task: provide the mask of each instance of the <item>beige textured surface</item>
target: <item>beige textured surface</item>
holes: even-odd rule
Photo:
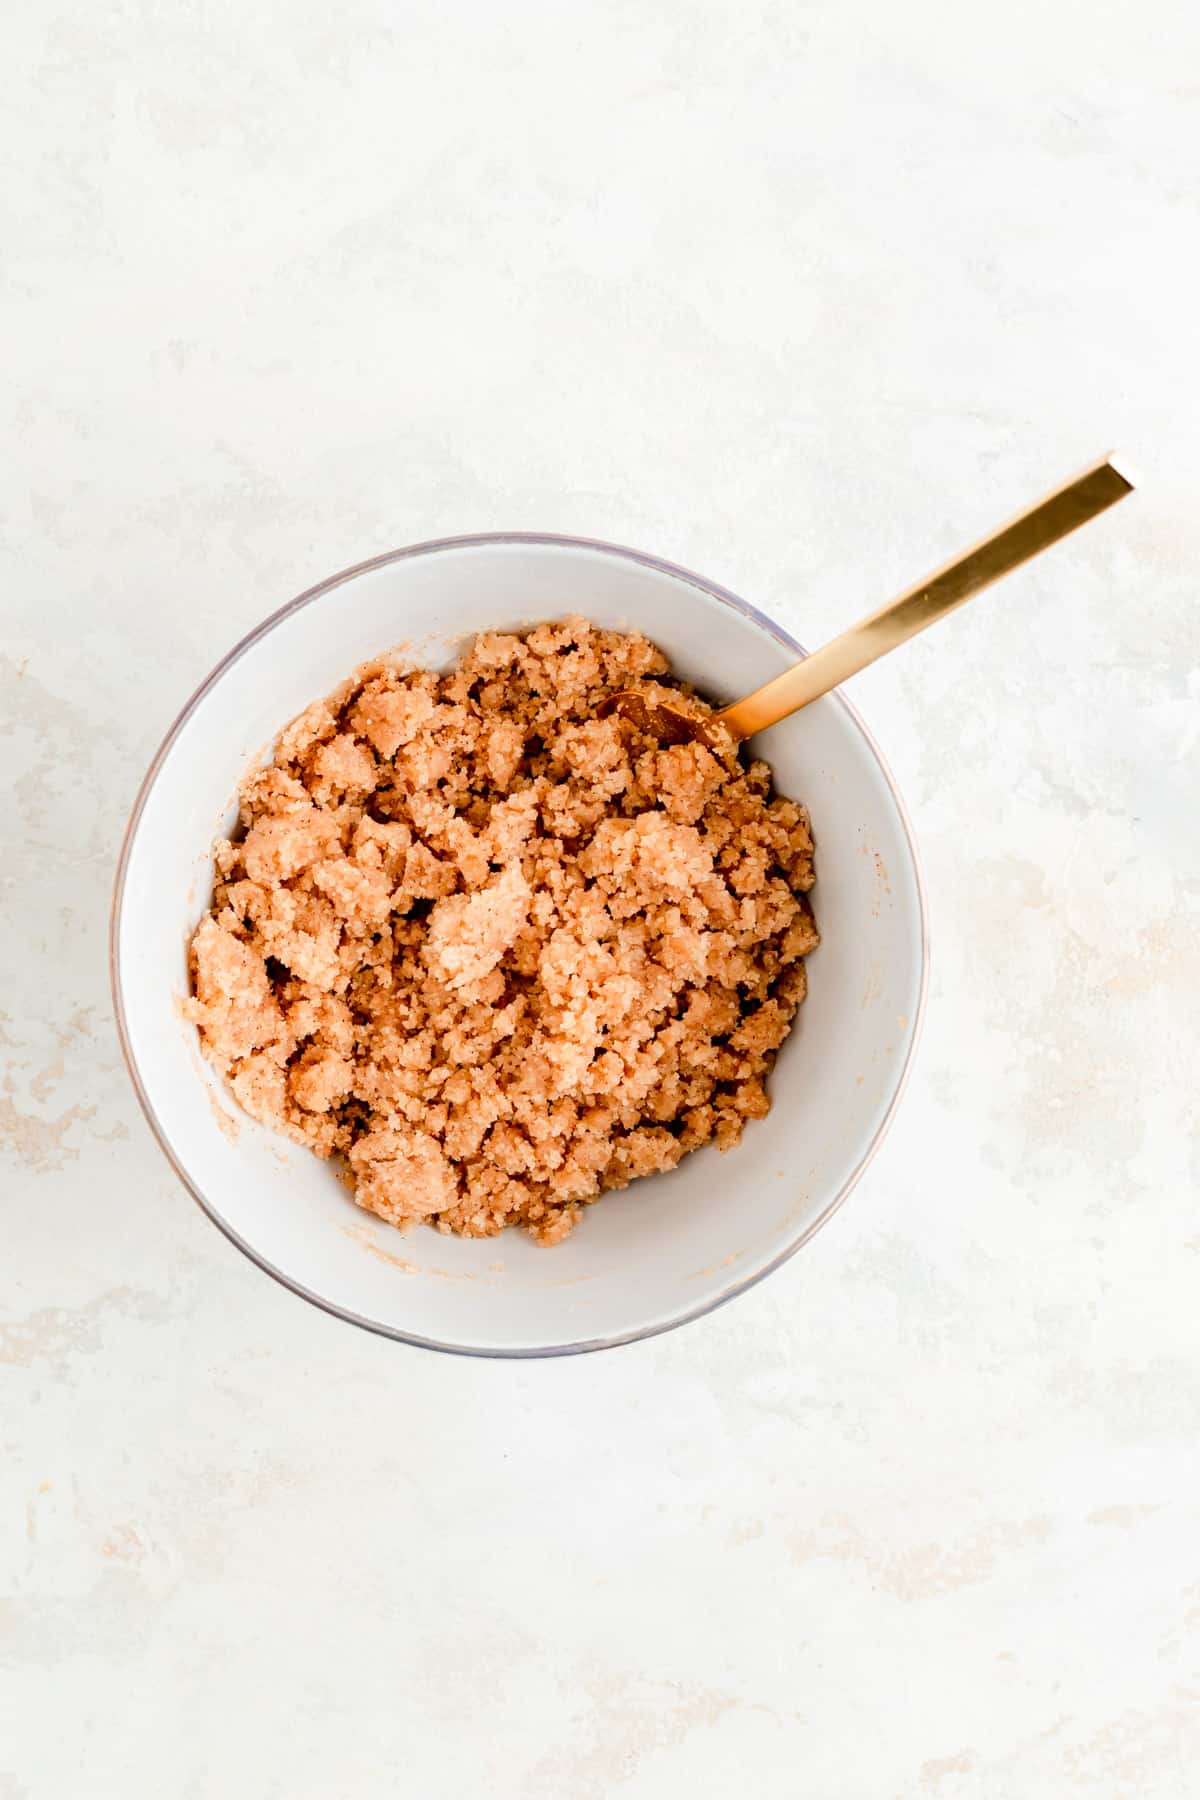
[[[3,615],[3,1320],[0,1787],[4,1800],[309,1800],[368,1795],[659,1800],[749,1793],[834,1800],[1172,1800],[1194,1794],[1200,1753],[1199,1227],[1190,1115],[1197,1057],[1200,701],[1195,312],[1200,171],[1195,8],[1045,0],[991,15],[940,4],[461,6],[76,7],[47,2],[5,20],[7,205],[2,296],[9,459]],[[437,533],[510,525],[606,535],[692,563],[818,639],[1110,442],[1141,463],[1145,491],[1101,526],[855,684],[913,807],[930,881],[936,963],[926,1041],[903,1115],[852,1203],[796,1262],[729,1310],[662,1341],[582,1362],[520,1367],[433,1359],[355,1333],[275,1289],[220,1239],[178,1189],[137,1116],[107,1017],[103,929],[113,855],[138,776],[178,703],[234,637],[307,583],[360,556]]]

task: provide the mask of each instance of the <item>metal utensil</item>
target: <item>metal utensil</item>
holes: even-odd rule
[[[696,719],[637,690],[625,690],[608,698],[599,709],[602,716],[617,713],[646,734],[668,743],[702,741],[717,749],[721,742],[720,726],[737,741],[763,730],[815,700],[962,605],[967,600],[1102,513],[1133,490],[1135,483],[1124,461],[1111,454],[1100,459],[784,673],[707,719]]]

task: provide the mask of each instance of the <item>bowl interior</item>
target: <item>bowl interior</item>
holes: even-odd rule
[[[572,540],[496,537],[423,546],[352,570],[291,603],[232,653],[187,706],[149,774],[126,842],[113,921],[114,985],[127,1054],[151,1123],[181,1176],[217,1223],[263,1266],[309,1298],[358,1322],[413,1341],[488,1354],[536,1354],[622,1340],[682,1322],[746,1286],[797,1247],[848,1191],[886,1125],[914,1044],[923,991],[924,945],[919,874],[901,806],[868,736],[847,704],[830,696],[772,730],[764,745],[780,790],[810,807],[818,847],[815,910],[824,941],[809,963],[809,994],[770,1081],[773,1109],[728,1155],[709,1148],[591,1208],[565,1244],[543,1251],[518,1232],[470,1242],[419,1228],[403,1235],[357,1208],[331,1168],[242,1116],[200,1056],[195,1030],[180,1019],[188,938],[210,894],[210,843],[232,821],[238,780],[289,719],[368,657],[400,642],[430,667],[449,665],[471,633],[581,612],[602,626],[644,629],[669,654],[677,671],[719,700],[747,691],[794,661],[797,647],[777,628],[722,591],[650,558]]]

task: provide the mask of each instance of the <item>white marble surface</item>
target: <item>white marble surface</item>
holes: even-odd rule
[[[1195,307],[1200,180],[1197,10],[1183,1],[1011,4],[584,4],[42,4],[5,14],[4,498],[2,979],[3,1277],[0,1793],[6,1800],[307,1800],[367,1796],[654,1800],[750,1794],[825,1800],[1173,1800],[1200,1782],[1200,1246],[1192,1131],[1197,1060],[1200,704]],[[737,1305],[664,1340],[586,1360],[520,1367],[439,1359],[355,1333],[273,1287],[216,1234],[177,1186],[143,1126],[118,1058],[106,994],[105,921],[114,852],[140,772],[183,697],[236,636],[310,581],[371,552],[443,533],[512,525],[604,535],[691,563],[818,639],[1110,442],[1141,464],[1144,491],[1090,533],[855,685],[912,806],[929,876],[936,962],[925,1042],[901,1120],[851,1203],[801,1257]]]

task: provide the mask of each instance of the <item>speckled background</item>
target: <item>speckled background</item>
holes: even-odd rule
[[[1200,25],[1185,0],[1020,0],[995,13],[942,0],[603,4],[43,4],[5,16],[4,412],[2,1158],[4,1195],[0,1749],[2,1800],[269,1800],[781,1796],[789,1800],[1175,1800],[1200,1784],[1200,1242],[1193,1140],[1200,960],[1197,332]],[[925,1042],[901,1118],[852,1201],[801,1257],[739,1303],[667,1339],[582,1361],[519,1367],[434,1358],[353,1332],[273,1287],[216,1234],[176,1184],[138,1115],[109,1019],[104,930],[115,851],[140,774],[183,698],[236,637],[300,588],[361,556],[440,533],[511,526],[610,536],[698,567],[816,641],[1111,443],[1141,465],[1144,489],[1114,515],[854,685],[911,804],[929,875],[935,962]]]

